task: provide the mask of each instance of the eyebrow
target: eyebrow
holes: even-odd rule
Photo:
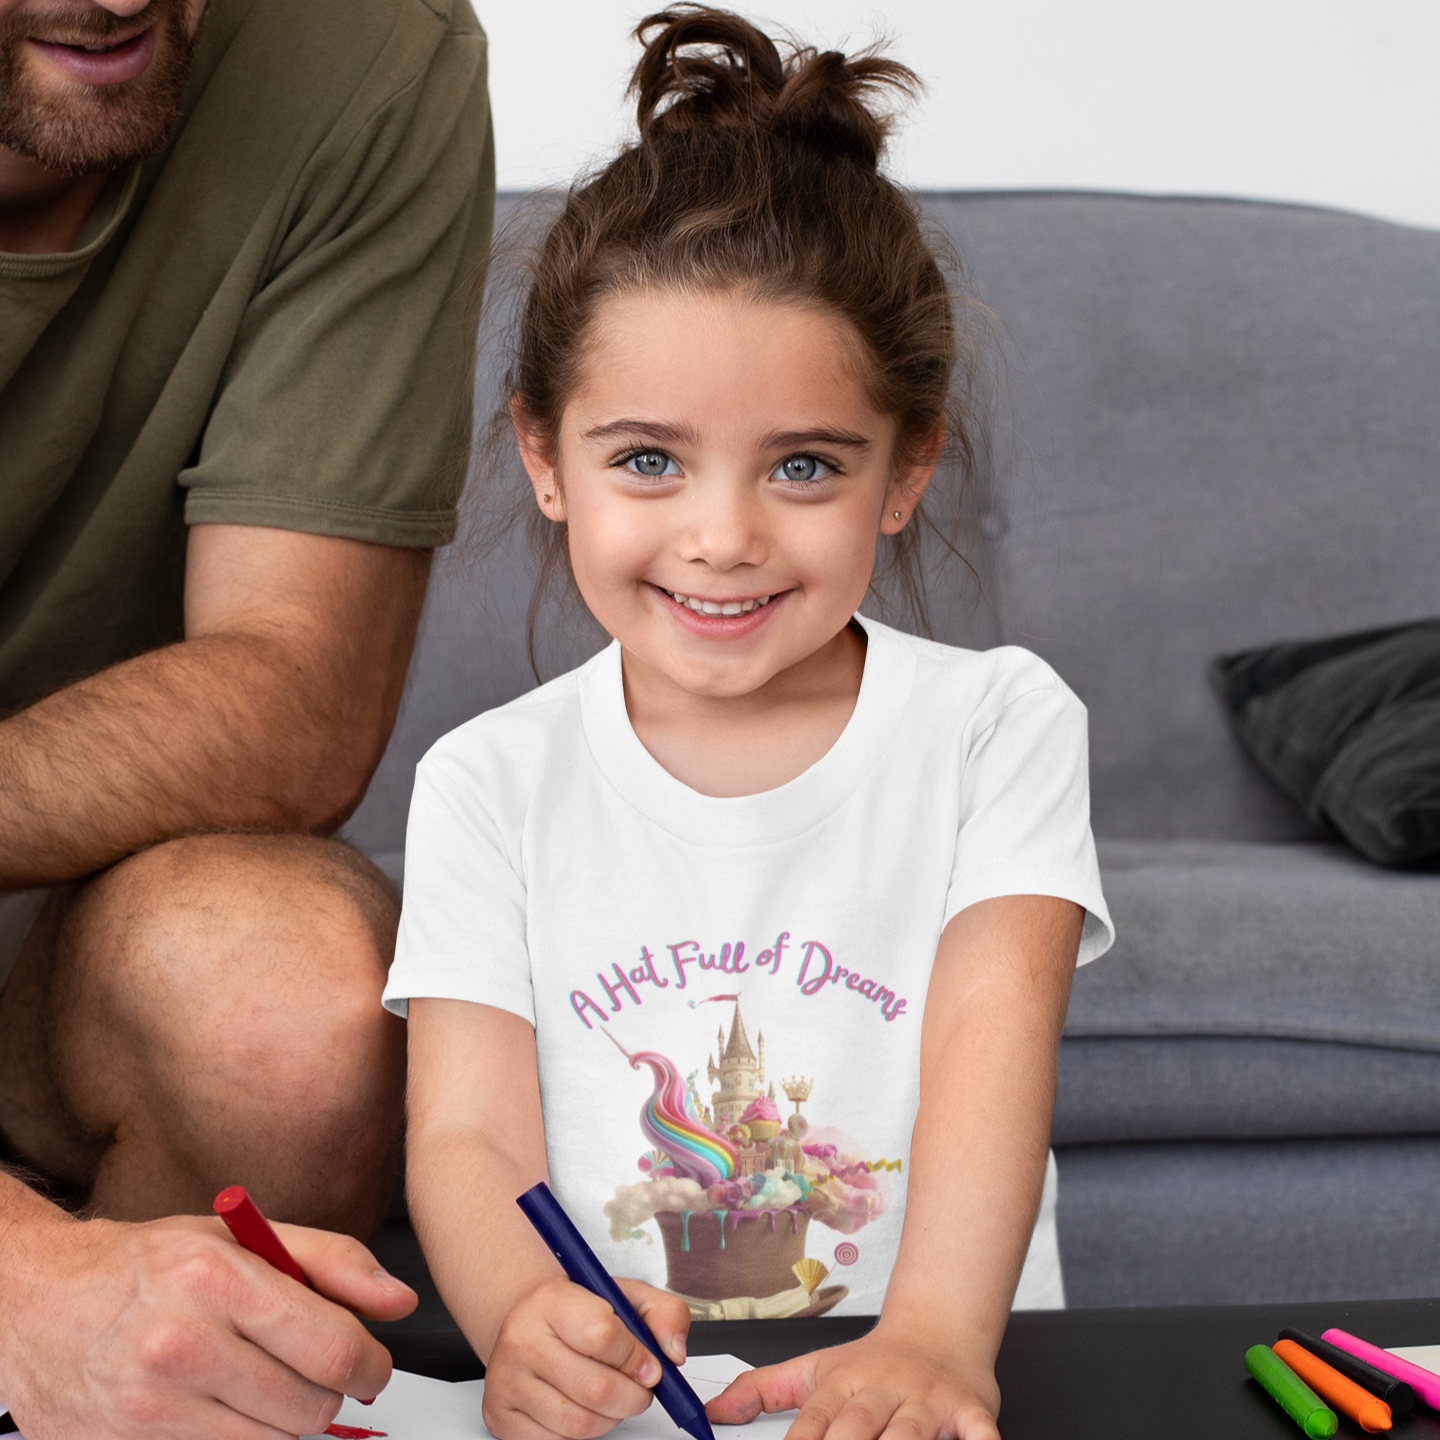
[[[623,437],[637,437],[662,443],[694,445],[698,442],[698,434],[692,427],[672,425],[668,423],[630,418],[622,418],[584,430],[581,437],[587,440],[602,440]]]
[[[767,449],[793,448],[819,444],[825,444],[857,450],[862,452],[873,448],[873,440],[861,434],[840,429],[819,428],[808,430],[772,432],[762,439],[762,448]]]
[[[695,445],[699,443],[698,433],[690,426],[630,418],[622,418],[584,430],[581,437],[589,441],[629,437],[640,438],[658,443]],[[826,444],[863,452],[873,448],[873,440],[861,434],[836,428],[817,428],[805,430],[772,432],[761,438],[761,448],[765,450],[798,448],[811,445]]]

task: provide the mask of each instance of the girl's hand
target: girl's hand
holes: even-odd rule
[[[885,1330],[883,1325],[856,1342],[815,1352],[778,1365],[757,1369],[740,1376],[706,1407],[712,1423],[746,1424],[760,1414],[800,1407],[799,1415],[788,1431],[787,1440],[950,1440],[1001,1440],[996,1424],[1000,1400],[991,1362],[963,1346],[943,1347],[930,1336]]]
[[[527,1293],[505,1316],[487,1366],[482,1413],[486,1425],[499,1440],[592,1440],[647,1408],[662,1371],[653,1353],[635,1339],[605,1301],[565,1279],[554,1279]],[[690,1316],[685,1301],[635,1280],[619,1279],[619,1284],[672,1362],[683,1363]]]

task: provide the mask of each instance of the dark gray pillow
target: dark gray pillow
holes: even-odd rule
[[[1319,823],[1331,825],[1364,856],[1380,864],[1413,864],[1440,858],[1440,619],[1307,642],[1292,642],[1214,658],[1208,668],[1209,677],[1229,708],[1241,740],[1264,769]]]

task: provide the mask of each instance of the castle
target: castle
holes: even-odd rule
[[[760,1097],[765,1082],[763,1033],[758,1034],[758,1057],[749,1043],[737,1001],[728,1042],[722,1027],[717,1030],[717,1048],[721,1058],[718,1067],[713,1057],[708,1060],[707,1074],[711,1082],[719,1081],[719,1089],[711,1094],[715,1129],[722,1134],[732,1125],[739,1123],[743,1113],[752,1102]]]

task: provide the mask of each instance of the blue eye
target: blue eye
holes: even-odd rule
[[[623,460],[623,465],[634,473],[646,478],[657,478],[672,474],[679,475],[679,470],[672,458],[665,452],[657,450],[645,450],[632,453]]]
[[[788,457],[780,463],[772,474],[772,478],[798,484],[814,483],[827,477],[833,473],[833,468],[815,456],[802,454]]]

